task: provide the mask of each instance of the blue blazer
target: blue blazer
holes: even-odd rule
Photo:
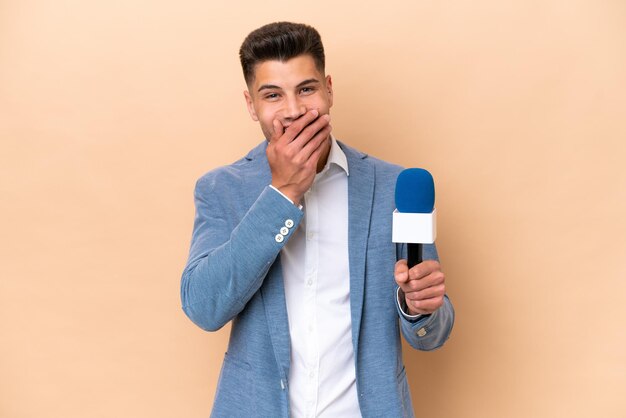
[[[287,241],[277,242],[274,237],[290,218],[297,228],[304,213],[270,187],[271,175],[265,151],[268,143],[264,141],[244,158],[228,166],[211,171],[198,180],[195,191],[196,214],[189,258],[182,276],[181,295],[183,310],[192,321],[207,331],[216,331],[232,320],[230,340],[221,371],[212,411],[212,417],[289,417],[289,398],[290,338],[280,257],[280,251]],[[412,347],[421,350],[430,350],[440,347],[449,336],[454,320],[454,311],[447,296],[443,306],[431,315],[412,322],[400,315],[396,301],[396,286],[393,274],[395,262],[404,256],[406,249],[391,242],[391,231],[395,181],[402,168],[371,157],[340,143],[348,162],[350,301],[355,366],[360,409],[363,417],[414,417],[410,394],[402,358],[401,333]],[[424,258],[437,259],[434,245],[424,246]]]

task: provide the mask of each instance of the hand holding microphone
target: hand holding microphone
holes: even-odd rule
[[[394,277],[401,290],[400,294],[405,300],[410,315],[425,314],[431,314],[443,305],[445,290],[445,277],[437,260],[422,260],[422,244],[433,244],[436,237],[436,211],[434,207],[434,183],[432,177],[428,171],[416,168],[403,170],[398,177],[395,192],[396,210],[393,214],[393,230],[392,241],[396,243],[407,243],[408,260],[401,260],[396,263]]]
[[[439,262],[435,260],[426,260],[409,269],[407,264],[407,260],[401,260],[396,263],[394,276],[397,283],[400,287],[401,291],[401,295],[404,294],[406,304],[410,315],[425,314],[430,314],[437,310],[443,303],[445,291],[445,277],[440,268]]]

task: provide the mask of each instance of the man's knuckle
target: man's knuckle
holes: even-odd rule
[[[291,156],[290,158],[293,163],[298,166],[302,166],[305,165],[306,161],[302,155],[298,154]]]
[[[285,147],[282,151],[285,156],[290,159],[292,159],[297,156],[297,150],[296,150],[291,147]]]

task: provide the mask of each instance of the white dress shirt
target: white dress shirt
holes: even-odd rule
[[[331,148],[326,166],[316,176],[312,186],[304,197],[304,218],[281,252],[281,258],[291,341],[291,364],[289,378],[289,390],[291,417],[360,417],[356,383],[351,327],[349,263],[348,250],[348,168],[346,156],[332,137]]]

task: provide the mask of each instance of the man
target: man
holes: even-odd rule
[[[455,314],[447,296],[434,245],[424,246],[424,261],[409,270],[403,256],[407,250],[391,242],[391,215],[394,208],[394,185],[401,168],[372,158],[333,139],[329,112],[333,102],[332,80],[325,72],[324,50],[318,33],[311,26],[282,22],[266,25],[250,33],[239,50],[247,88],[244,94],[251,118],[259,123],[266,140],[232,165],[216,169],[200,178],[195,189],[196,215],[189,259],[182,278],[181,293],[184,312],[200,327],[213,332],[233,320],[228,350],[224,360],[211,416],[220,417],[413,417],[413,411],[401,353],[400,330],[411,346],[424,351],[440,347],[449,336]]]

